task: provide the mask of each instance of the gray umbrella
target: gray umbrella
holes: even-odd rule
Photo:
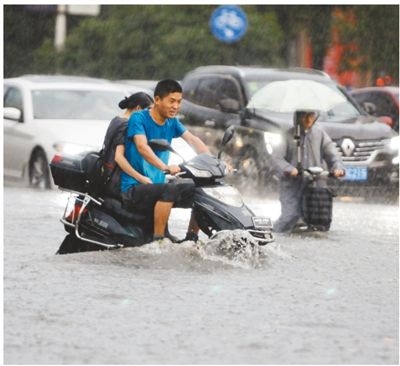
[[[270,83],[255,93],[248,104],[248,108],[261,108],[283,113],[288,112],[293,112],[300,109],[312,109],[320,111],[328,111],[334,106],[341,103],[346,102],[346,97],[339,92],[323,84],[310,80],[287,80],[285,81],[278,81]]]

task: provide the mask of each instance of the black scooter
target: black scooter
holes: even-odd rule
[[[143,245],[152,241],[153,220],[143,213],[124,210],[120,201],[114,198],[94,196],[90,191],[82,162],[86,156],[55,155],[50,165],[53,178],[56,185],[62,190],[70,193],[68,201],[61,221],[68,234],[56,254],[62,254],[98,250],[109,250]],[[272,224],[270,218],[257,216],[245,205],[239,192],[233,187],[225,183],[223,179],[227,173],[227,165],[220,160],[220,152],[217,158],[208,154],[200,154],[180,165],[182,171],[177,179],[191,179],[195,185],[195,194],[193,206],[193,211],[200,228],[209,238],[224,230],[230,230],[241,229],[247,231],[262,246],[275,240],[272,230]],[[179,155],[165,140],[155,140],[148,142],[154,150],[169,150]],[[222,148],[232,139],[234,132],[233,128],[228,128],[225,132],[222,143]],[[177,182],[169,184],[180,184]]]

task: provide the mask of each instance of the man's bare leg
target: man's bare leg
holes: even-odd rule
[[[193,210],[192,210],[189,223],[187,232],[189,233],[193,233],[197,235],[198,234],[200,229],[194,215]]]
[[[193,212],[192,210],[187,232],[185,238],[177,242],[180,243],[181,243],[188,240],[197,242],[198,238],[198,234],[200,230],[197,221]]]
[[[153,236],[156,237],[164,237],[165,235],[165,231],[166,227],[170,214],[172,208],[174,203],[172,202],[157,201],[157,202],[154,209],[154,231]]]

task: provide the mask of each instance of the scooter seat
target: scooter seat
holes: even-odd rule
[[[122,205],[121,201],[115,198],[109,197],[105,197],[104,201],[102,206],[120,219],[127,220],[131,222],[142,222],[148,220],[148,214],[141,212],[136,212],[125,209]]]

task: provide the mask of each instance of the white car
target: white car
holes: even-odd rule
[[[156,80],[133,79],[123,79],[121,80],[117,80],[113,82],[124,85],[128,87],[129,88],[143,88],[147,90],[142,90],[153,96],[153,92],[156,86],[158,81]]]
[[[63,152],[71,154],[78,154],[85,151],[99,151],[103,142],[106,130],[112,118],[122,114],[122,110],[118,107],[118,103],[126,96],[139,91],[144,91],[151,95],[151,91],[142,86],[126,85],[127,88],[107,80],[84,77],[48,75],[28,75],[14,78],[4,79],[4,176],[11,178],[28,179],[30,185],[42,188],[51,188],[52,180],[48,164],[56,152]],[[191,157],[195,153],[183,139],[173,139],[172,145],[186,157]],[[176,155],[171,153],[171,164],[176,164],[183,161]]]
[[[78,153],[84,151],[100,150],[105,133],[111,119],[122,112],[117,105],[127,94],[122,88],[106,80],[83,77],[35,75],[27,75],[14,78],[4,79],[4,177],[23,178],[28,177],[30,185],[46,188],[51,188],[51,180],[48,164],[56,152]]]

